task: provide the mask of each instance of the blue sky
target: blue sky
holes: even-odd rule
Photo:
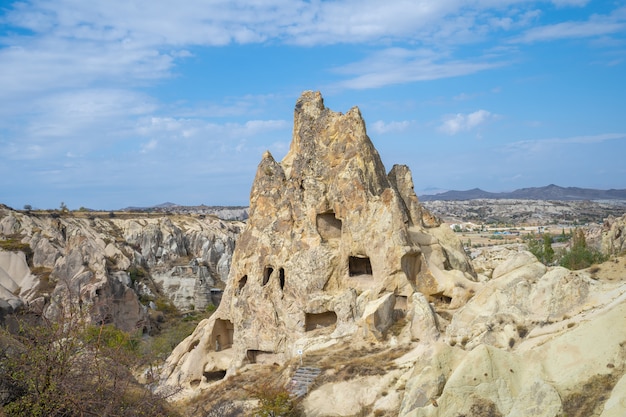
[[[337,1],[265,0],[261,1],[191,0],[177,2],[166,0],[28,0],[19,2],[0,1],[0,202],[19,209],[28,204],[38,208],[58,208],[63,201],[71,210],[83,207],[102,209],[155,205],[167,201],[185,205],[246,205],[257,165],[265,149],[281,160],[290,146],[294,104],[303,90],[320,90],[329,109],[344,112],[357,105],[387,169],[398,163],[410,165],[418,195],[436,190],[482,188],[491,192],[551,184],[596,188],[626,188],[626,1],[561,0],[543,1],[521,0],[353,0]]]

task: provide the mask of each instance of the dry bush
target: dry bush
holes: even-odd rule
[[[9,338],[14,342],[0,353],[0,383],[7,395],[2,396],[1,409],[5,416],[63,417],[86,416],[176,416],[164,400],[137,383],[130,371],[138,361],[137,351],[138,342],[132,336],[111,326],[85,326],[84,314],[77,309],[66,313],[56,323],[43,319],[37,323],[30,323],[19,318],[15,319],[19,326],[13,335],[4,329],[0,330],[5,338]]]

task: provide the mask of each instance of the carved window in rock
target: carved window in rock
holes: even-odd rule
[[[349,256],[349,276],[368,275],[372,275],[372,270],[371,263],[369,257],[361,256]]]
[[[247,275],[245,275],[239,280],[238,285],[238,289],[237,293],[239,294],[245,286],[247,282]]]
[[[246,353],[246,357],[249,363],[253,364],[257,363],[264,364],[278,362],[276,353],[268,351],[249,349]]]
[[[279,268],[279,282],[281,290],[283,290],[285,285],[285,275],[284,268],[280,267],[282,268]]]
[[[262,286],[268,285],[267,284],[272,274],[274,269],[270,266],[266,266],[264,269],[263,274]]]
[[[323,241],[328,241],[334,239],[338,239],[341,237],[342,227],[342,221],[336,217],[334,212],[319,213],[316,218],[316,224],[317,230]]]
[[[219,371],[207,372],[203,372],[203,377],[205,378],[206,382],[212,382],[222,380],[226,375],[226,370],[217,370]]]
[[[337,320],[337,314],[333,311],[329,311],[321,313],[306,313],[305,318],[305,331],[310,331],[331,326],[336,324]]]
[[[212,335],[212,341],[214,345],[216,351],[220,351],[226,349],[231,348],[233,343],[234,327],[231,321],[221,319],[217,319],[214,324]]]

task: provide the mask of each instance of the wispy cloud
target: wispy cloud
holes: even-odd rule
[[[580,21],[567,21],[549,25],[545,25],[531,28],[515,39],[515,42],[528,43],[543,41],[552,41],[561,39],[601,37],[626,31],[626,8],[621,8],[608,15],[592,15],[588,20]]]
[[[482,109],[468,114],[459,113],[452,115],[444,116],[443,122],[439,128],[441,132],[451,135],[454,135],[460,132],[473,130],[475,128],[497,118],[498,116],[488,111]]]
[[[504,149],[505,152],[532,154],[547,152],[565,145],[580,144],[594,144],[616,140],[626,140],[626,133],[607,133],[603,134],[582,136],[576,136],[564,138],[552,138],[532,140],[526,140],[514,142],[507,145]]]
[[[386,122],[379,120],[370,125],[371,129],[376,133],[380,134],[384,134],[392,132],[400,132],[405,131],[411,126],[412,122],[408,121],[396,121]]]
[[[390,48],[374,53],[364,60],[335,68],[334,72],[348,76],[348,79],[337,84],[340,88],[359,89],[377,88],[385,86],[410,82],[432,80],[466,75],[506,65],[504,60],[500,61],[481,59],[461,60],[450,57],[449,54],[426,49],[413,50],[402,48]]]
[[[0,63],[4,71],[0,81],[0,98],[52,89],[85,87],[107,80],[120,87],[144,83],[170,76],[177,62],[192,55],[187,49],[199,46],[217,46],[269,42],[308,46],[368,43],[375,46],[395,44],[413,45],[409,47],[382,49],[363,61],[335,68],[337,73],[349,76],[342,87],[356,89],[373,88],[400,83],[444,78],[470,74],[505,65],[508,59],[483,55],[461,58],[434,51],[434,47],[462,45],[483,40],[488,34],[523,29],[540,16],[532,1],[508,0],[496,3],[503,15],[495,16],[493,0],[466,1],[462,0],[419,2],[404,0],[382,3],[377,0],[348,0],[340,2],[269,0],[262,2],[213,2],[207,5],[205,1],[191,0],[181,3],[162,0],[83,2],[76,0],[51,0],[12,4],[0,22],[12,30],[0,39]],[[563,38],[611,34],[624,29],[624,21],[619,10],[607,16],[594,16],[585,22],[564,22],[532,28],[516,39],[520,42],[532,42]],[[553,0],[557,6],[581,6],[586,0]]]

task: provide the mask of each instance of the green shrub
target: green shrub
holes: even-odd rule
[[[87,326],[84,331],[82,337],[85,342],[89,344],[93,344],[99,347],[110,349],[123,349],[129,352],[137,352],[139,344],[139,337],[136,335],[134,336],[117,328],[112,325],[108,324],[99,326],[93,325]]]
[[[572,245],[569,251],[562,254],[559,264],[571,270],[577,270],[586,268],[596,263],[601,263],[607,260],[609,258],[597,250],[588,247],[585,239],[584,232],[580,229],[576,229],[572,237]]]
[[[165,314],[174,314],[178,313],[178,310],[174,304],[168,299],[164,297],[159,297],[155,302],[156,307],[157,309]]]
[[[528,241],[527,244],[529,250],[538,260],[546,265],[551,265],[554,261],[555,253],[552,247],[552,236],[548,233],[538,236],[533,233],[530,234],[523,238]]]
[[[297,417],[303,415],[297,404],[292,398],[286,388],[278,386],[269,382],[265,382],[256,387],[251,391],[251,395],[255,398],[259,400],[259,404],[255,411],[255,416],[264,417]]]
[[[1,337],[14,341],[10,344],[3,343],[0,349],[0,382],[3,388],[10,387],[10,395],[4,397],[4,403],[0,407],[0,415],[9,417],[26,416],[44,417],[115,416],[175,416],[163,399],[138,384],[130,371],[138,362],[128,335],[110,326],[92,326],[85,328],[80,313],[73,312],[57,323],[42,320],[39,324],[31,324],[16,318],[20,326],[16,334],[12,335],[0,328]]]
[[[131,281],[133,285],[137,282],[141,282],[150,275],[148,273],[143,267],[139,266],[133,266],[129,268],[128,273],[130,277]]]

